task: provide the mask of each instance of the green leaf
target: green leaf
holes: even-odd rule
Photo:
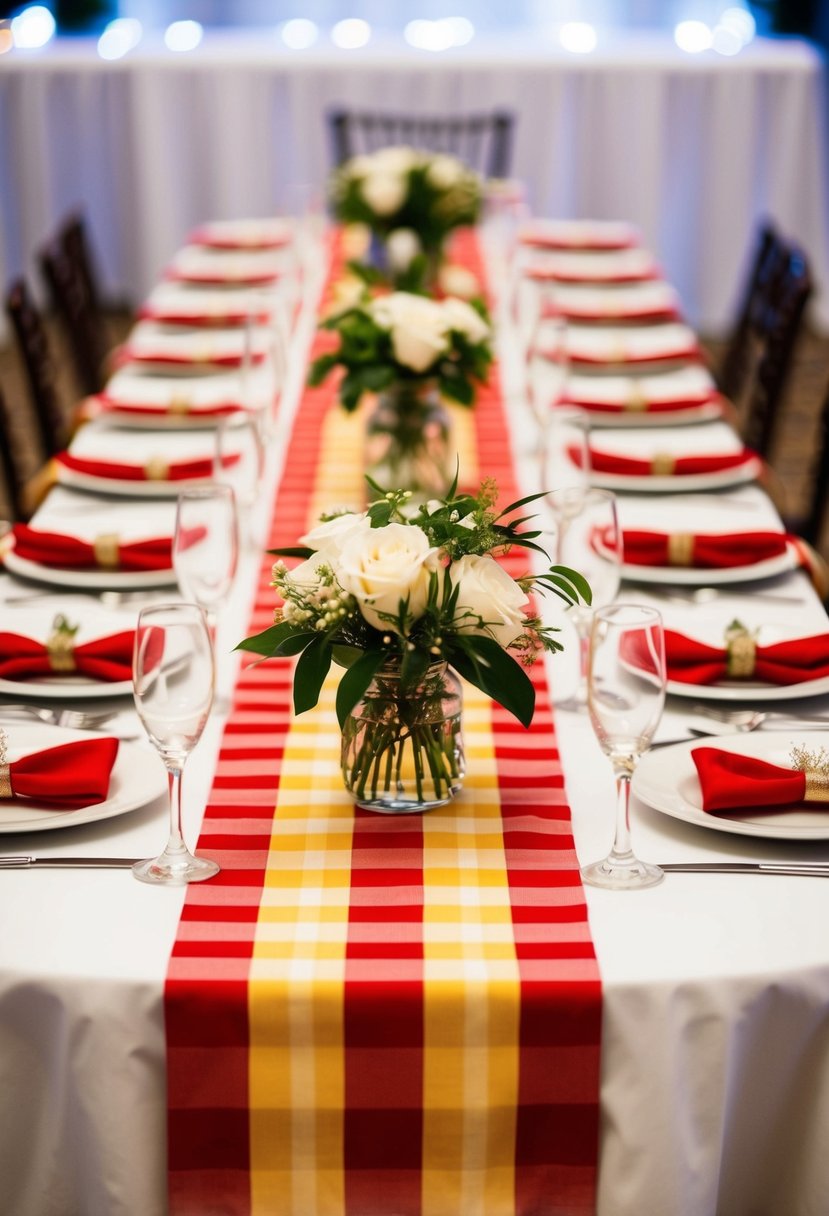
[[[573,603],[580,599],[588,606],[592,603],[592,591],[588,582],[580,573],[567,567],[557,566],[537,577],[537,581],[547,584],[553,592]]]
[[[272,555],[284,557],[296,557],[306,559],[310,557],[315,551],[307,546],[294,546],[290,547],[284,547],[267,551]]]
[[[296,634],[298,628],[285,622],[281,622],[260,633],[244,639],[234,649],[248,651],[269,657],[277,653],[277,648],[287,638]]]
[[[319,637],[318,633],[306,630],[300,633],[296,633],[284,639],[278,646],[274,653],[280,657],[289,657],[300,653],[309,646],[311,642]]]
[[[545,497],[547,492],[543,491],[528,495],[510,504],[501,511],[498,517],[500,520],[512,512],[532,502],[537,501]]]
[[[321,688],[330,667],[332,656],[332,650],[328,638],[318,634],[304,650],[297,663],[294,675],[294,708],[297,715],[317,705]]]
[[[493,639],[482,635],[466,635],[456,640],[463,643],[463,650],[454,649],[450,661],[460,675],[500,704],[526,727],[532,722],[535,705],[535,692],[533,684],[520,664]]]
[[[384,651],[366,651],[350,666],[341,679],[336,696],[336,711],[341,730],[344,726],[347,716],[363,695],[377,672],[383,664],[387,656]]]

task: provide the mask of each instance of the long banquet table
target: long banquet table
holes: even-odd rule
[[[391,109],[444,113],[504,107],[517,114],[513,175],[525,184],[529,203],[536,214],[624,218],[638,225],[682,295],[688,317],[705,333],[730,324],[757,223],[767,215],[803,242],[820,293],[829,279],[829,208],[824,64],[816,47],[797,39],[758,39],[735,57],[685,54],[667,35],[605,37],[593,54],[569,55],[544,33],[478,37],[470,45],[437,55],[379,38],[362,49],[341,50],[321,42],[305,51],[288,51],[274,35],[211,33],[193,54],[174,55],[148,36],[134,52],[116,62],[98,59],[91,39],[60,39],[42,51],[4,55],[0,75],[0,145],[6,170],[0,190],[0,281],[26,271],[45,233],[52,232],[68,208],[83,202],[89,213],[108,292],[137,303],[192,228],[207,213],[225,219],[297,207],[299,186],[320,192],[331,162],[324,115],[332,105],[374,106],[378,97]],[[829,326],[829,305],[816,294],[815,321]]]
[[[825,929],[829,883],[811,878],[669,875],[659,887],[630,895],[587,889],[590,923],[602,980],[603,1014],[598,1212],[600,1216],[734,1214],[805,1216],[821,1212],[829,1187],[824,1131],[829,1113],[829,1082],[825,1075],[829,1029],[829,966]],[[166,1212],[164,985],[185,893],[145,887],[121,871],[2,872],[0,899],[5,929],[0,947],[0,1162],[5,1208],[19,1216],[69,1216],[79,1212],[154,1216]],[[588,861],[607,852],[612,823],[613,779],[584,714],[556,711],[556,729],[579,858]],[[636,804],[633,839],[640,855],[662,862],[701,859],[829,859],[829,840],[802,844],[708,832]],[[162,844],[166,809],[159,799],[132,814],[51,834],[7,835],[2,852],[150,855]],[[793,571],[754,587],[738,584],[707,610],[724,622],[737,614],[753,625],[770,620],[779,629],[796,617],[798,631],[825,630],[826,616],[803,572]],[[312,283],[298,325],[290,377],[270,454],[269,485],[277,484],[294,411],[299,407],[306,349],[314,326],[316,301]],[[521,383],[521,363],[507,331],[501,345],[502,369],[516,452],[529,490],[537,475],[527,438],[532,432]],[[185,775],[187,832],[194,839],[210,787],[222,722],[213,720]],[[717,511],[762,526],[779,527],[775,510],[758,485],[745,485],[717,497]],[[243,635],[260,561],[259,553],[247,551],[223,628],[230,639]],[[574,679],[572,646],[548,665],[554,703],[569,694]],[[77,492],[58,487],[36,517],[45,526],[70,519]],[[672,698],[658,737],[684,737],[692,720],[686,699]],[[659,521],[688,526],[689,497],[658,496]],[[674,607],[661,598],[666,588],[651,585],[650,594],[680,629],[696,618],[690,605]],[[22,584],[3,575],[4,619]],[[630,495],[621,508],[648,511],[652,497]],[[648,599],[647,587],[626,586],[619,598]],[[233,659],[222,656],[223,686],[232,680]],[[807,707],[827,712],[829,696],[811,698]],[[263,494],[258,521],[264,527],[271,505]],[[127,727],[136,720],[128,707],[118,722]],[[765,595],[789,596],[794,602],[776,604]]]

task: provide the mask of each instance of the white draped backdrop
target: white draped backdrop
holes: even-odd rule
[[[683,297],[690,322],[708,332],[728,324],[757,219],[768,214],[805,245],[820,287],[827,282],[829,256],[823,63],[817,51],[805,42],[757,40],[737,57],[683,54],[666,36],[640,36],[588,55],[570,55],[507,37],[436,56],[391,46],[288,52],[267,34],[210,35],[196,52],[182,56],[146,48],[109,64],[96,57],[93,41],[60,40],[38,54],[12,53],[0,62],[0,279],[32,270],[34,252],[68,208],[81,203],[87,208],[108,290],[137,304],[194,225],[209,218],[263,214],[296,205],[299,183],[322,189],[330,159],[323,115],[335,103],[438,112],[510,107],[518,116],[513,169],[537,214],[624,219],[637,223]],[[819,297],[813,316],[829,328],[829,303]]]

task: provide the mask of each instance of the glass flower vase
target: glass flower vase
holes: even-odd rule
[[[341,764],[346,788],[360,807],[392,815],[423,812],[449,803],[462,788],[465,766],[462,733],[462,689],[456,674],[444,664],[434,664],[418,682],[402,685],[400,669],[387,667],[378,673],[346,720],[342,733]]]
[[[412,491],[415,500],[443,497],[451,485],[455,470],[451,418],[441,399],[434,380],[412,380],[397,382],[379,394],[376,407],[366,423],[365,459],[366,470],[376,482],[386,489],[404,489]]]

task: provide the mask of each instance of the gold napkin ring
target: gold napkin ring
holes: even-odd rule
[[[756,660],[756,643],[752,637],[746,633],[737,633],[728,639],[726,647],[727,660],[726,673],[729,677],[739,679],[748,679],[754,675]]]
[[[119,541],[117,533],[101,534],[95,538],[93,544],[95,559],[99,567],[107,569],[116,569],[119,565]]]
[[[668,535],[668,565],[675,566],[687,567],[692,565],[694,545],[694,537],[692,533],[680,532]]]
[[[805,779],[805,788],[803,800],[813,802],[829,802],[829,774],[815,770],[806,769],[804,773]]]
[[[643,412],[647,410],[648,402],[642,391],[638,380],[633,380],[625,403],[625,409],[632,412]]]
[[[673,474],[675,469],[676,460],[674,455],[670,453],[657,453],[652,457],[651,464],[651,471],[653,475],[660,476],[669,476]]]
[[[190,400],[186,395],[180,394],[175,394],[169,399],[168,412],[175,414],[187,414],[190,409]]]
[[[148,480],[155,481],[166,481],[169,477],[169,464],[161,455],[155,455],[148,460],[144,467],[145,476]]]
[[[45,643],[50,667],[53,672],[60,673],[75,672],[77,668],[74,653],[74,633],[57,627]]]
[[[10,765],[3,762],[0,766],[0,799],[7,799],[13,797],[10,775]]]

